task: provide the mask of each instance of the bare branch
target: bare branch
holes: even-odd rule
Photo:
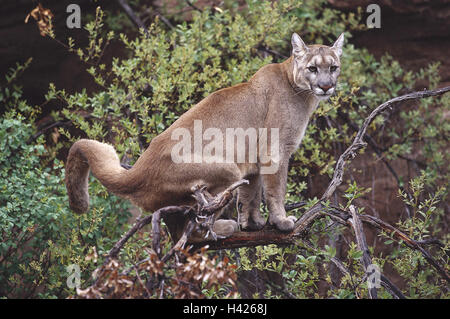
[[[196,6],[189,0],[185,0],[185,1],[189,6],[195,10],[200,11],[198,12],[203,12],[201,9]]]
[[[128,240],[130,238],[138,231],[151,222],[153,215],[147,215],[149,216],[142,217],[137,220],[134,225],[113,247],[110,251],[108,255],[107,259],[116,258],[118,254]],[[158,216],[161,214],[176,213],[183,213],[188,208],[181,206],[169,206],[160,209],[154,213]]]
[[[132,8],[131,8],[126,0],[116,0],[123,9],[132,22],[139,28],[141,28],[144,30],[145,34],[148,34],[148,30],[145,26],[144,22],[140,19],[138,15],[136,15]]]
[[[359,130],[353,142],[339,158],[335,168],[334,175],[327,189],[321,199],[328,199],[332,196],[336,189],[342,182],[345,163],[348,159],[355,157],[357,151],[366,146],[366,144],[363,140],[368,127],[377,116],[387,109],[400,102],[440,95],[450,91],[450,86],[439,89],[414,92],[394,98],[380,105],[375,109],[371,113],[365,120],[362,126]]]
[[[381,285],[393,296],[398,299],[406,299],[406,297],[397,286],[394,285],[386,276],[381,273],[380,275]]]
[[[390,164],[383,156],[382,152],[380,148],[371,136],[367,133],[364,134],[364,139],[371,147],[378,157],[384,164],[389,171],[395,179],[397,183],[397,187],[403,192],[406,193],[409,199],[412,200],[412,196],[401,184],[400,179],[397,173]],[[354,131],[358,132],[358,127],[349,119],[347,115],[345,115],[341,112],[338,112],[338,116],[344,120]],[[405,211],[409,219],[411,216],[411,209],[408,204],[405,203]]]
[[[152,223],[152,247],[158,256],[160,256],[161,251],[160,244],[160,234],[161,232],[160,227],[160,223],[161,217],[164,217],[170,214],[176,213],[179,214],[181,213],[185,215],[190,213],[192,211],[190,207],[181,206],[181,210],[179,210],[170,208],[170,209],[163,208],[158,210],[154,213],[153,213],[151,221]]]
[[[354,230],[358,248],[363,254],[361,260],[363,267],[367,275],[368,273],[368,269],[372,262],[368,247],[366,242],[366,238],[364,233],[362,224],[355,209],[352,204],[349,208],[352,216],[351,223]],[[370,299],[377,299],[377,291],[375,287],[372,287],[368,289]]]

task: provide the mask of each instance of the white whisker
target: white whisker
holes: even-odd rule
[[[314,92],[312,90],[300,88],[296,87],[298,88],[293,89],[295,90],[295,95],[299,95],[304,93],[309,94],[314,94]]]

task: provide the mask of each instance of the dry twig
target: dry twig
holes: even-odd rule
[[[361,221],[358,216],[356,210],[352,204],[349,209],[353,218],[348,220],[351,222],[354,231],[358,249],[363,253],[361,260],[361,262],[366,273],[368,276],[368,269],[372,262],[367,244],[366,239]],[[377,291],[375,287],[372,287],[368,289],[370,299],[377,299]]]

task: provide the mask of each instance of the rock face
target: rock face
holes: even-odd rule
[[[328,0],[329,4],[334,8],[345,11],[354,11],[359,6],[365,10],[370,3],[377,3],[381,8],[381,28],[365,31],[355,34],[351,42],[360,47],[365,47],[378,58],[387,52],[395,58],[406,68],[416,70],[425,67],[429,62],[441,61],[440,74],[442,85],[450,85],[450,60],[448,56],[450,49],[450,0],[381,0],[377,1],[369,0]]]

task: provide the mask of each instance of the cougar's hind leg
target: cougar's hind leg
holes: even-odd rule
[[[241,172],[235,163],[216,163],[212,164],[198,163],[183,163],[171,165],[167,170],[165,181],[162,187],[166,192],[175,193],[175,191],[181,188],[188,198],[192,199],[192,187],[197,186],[206,186],[207,191],[213,196],[218,195],[234,183],[242,179]],[[229,219],[219,219],[222,214],[227,208],[227,206],[214,213],[211,230],[216,234],[218,238],[223,238],[231,236],[238,228],[236,221]],[[200,242],[206,240],[212,240],[214,236],[208,235],[208,230],[197,228],[192,234],[188,241],[193,242]],[[232,200],[228,205],[232,204]]]

